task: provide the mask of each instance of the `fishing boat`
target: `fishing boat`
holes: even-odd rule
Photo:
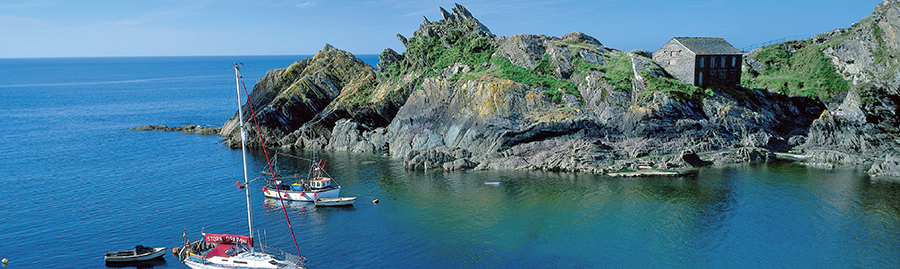
[[[166,247],[148,247],[141,245],[137,245],[134,249],[117,251],[105,252],[104,259],[107,263],[124,262],[133,262],[150,260],[162,257],[165,253]]]
[[[273,180],[267,181],[266,186],[262,190],[265,197],[295,201],[313,202],[321,198],[338,198],[341,187],[334,179],[327,174],[324,167],[325,161],[316,161],[313,159],[308,175],[304,178],[299,177],[281,178],[277,178],[273,176]],[[291,183],[285,183],[289,181],[294,181]]]
[[[304,268],[305,260],[299,253],[299,247],[294,239],[294,243],[298,253],[294,255],[272,247],[262,246],[255,248],[253,234],[253,221],[251,212],[249,188],[244,188],[246,193],[247,213],[249,236],[242,235],[202,233],[202,238],[191,242],[186,239],[184,248],[173,248],[173,254],[177,256],[180,262],[191,268],[215,269],[224,268],[255,268],[294,269]],[[241,87],[243,83],[238,64],[234,64],[235,76],[238,97],[238,112],[240,123],[243,163],[244,186],[248,185],[246,144],[247,134],[245,130],[241,105]],[[290,221],[285,209],[285,218],[290,229]],[[256,121],[249,99],[247,103]],[[290,231],[293,239],[294,237],[292,227]],[[262,136],[260,141],[263,146]],[[243,91],[247,93],[245,86]]]
[[[335,198],[319,198],[314,201],[316,206],[352,206],[354,201],[356,200],[356,197],[339,197]]]

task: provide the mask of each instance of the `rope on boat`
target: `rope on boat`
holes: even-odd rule
[[[266,157],[267,164],[272,177],[273,183],[275,180],[275,174],[264,143],[264,140],[261,134],[261,130],[259,126],[257,118],[250,99],[249,92],[247,89],[242,77],[238,70],[238,76],[244,91],[247,98],[247,104],[249,108],[256,127],[256,131],[258,135],[260,142],[262,148]],[[294,244],[301,261],[303,260],[303,256],[300,253],[299,247],[296,240],[284,203],[283,199],[281,196],[279,188],[276,188],[277,193],[282,206],[283,212],[285,216]],[[235,68],[239,70],[237,66],[235,64]]]

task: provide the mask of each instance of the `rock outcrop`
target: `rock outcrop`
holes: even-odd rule
[[[604,47],[599,40],[578,31],[559,37],[530,34],[495,36],[467,10],[458,4],[449,12],[441,8],[442,20],[423,22],[410,38],[397,34],[406,49],[403,54],[385,48],[376,69],[360,61],[351,54],[329,46],[312,57],[268,73],[258,81],[250,98],[268,146],[386,154],[403,160],[407,169],[519,169],[603,173],[640,167],[681,171],[705,166],[768,161],[776,159],[774,152],[799,151],[810,156],[812,162],[857,164],[882,160],[872,174],[890,174],[897,166],[892,156],[899,156],[897,142],[900,73],[895,57],[900,49],[900,7],[897,0],[889,0],[879,5],[873,15],[850,28],[831,31],[797,45],[780,45],[793,52],[814,45],[853,88],[824,98],[786,93],[771,89],[731,88],[702,89],[674,81],[642,52],[626,52]],[[752,52],[746,58],[746,69],[758,72],[778,62],[757,59]],[[235,116],[219,132],[233,147],[237,138]],[[249,118],[250,108],[244,105],[245,118]]]
[[[153,131],[176,132],[181,132],[185,134],[215,135],[219,133],[220,129],[215,127],[205,126],[191,125],[174,127],[170,127],[163,125],[144,125],[130,128],[130,130],[147,131]]]
[[[796,147],[794,151],[803,152],[809,156],[806,161],[810,163],[832,165],[858,165],[875,163],[870,172],[873,176],[888,175],[899,172],[890,163],[889,156],[898,156],[900,152],[900,96],[900,63],[897,58],[900,53],[900,0],[887,0],[877,5],[872,15],[849,28],[835,30],[815,36],[806,46],[818,48],[828,58],[838,74],[844,79],[850,82],[851,88],[846,92],[838,92],[831,102],[826,101],[826,108],[810,126],[808,136],[802,147]]]

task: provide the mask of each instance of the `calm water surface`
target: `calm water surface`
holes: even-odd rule
[[[343,186],[342,196],[360,196],[352,208],[318,208],[298,202],[286,205],[301,250],[311,268],[779,268],[900,268],[900,185],[898,181],[869,179],[862,169],[823,170],[790,164],[753,165],[703,170],[694,176],[679,178],[612,179],[593,175],[510,171],[428,172],[404,170],[399,161],[375,155],[317,152],[327,163],[329,171]],[[218,137],[125,130],[143,124],[178,126],[190,124],[219,125],[236,112],[231,61],[244,62],[243,74],[249,84],[270,69],[284,67],[304,56],[241,56],[231,57],[0,59],[0,114],[5,130],[0,137],[7,145],[0,148],[0,256],[11,260],[4,268],[104,268],[103,252],[130,248],[137,244],[173,247],[181,244],[183,231],[193,240],[201,232],[246,234],[246,203],[235,182],[241,179],[240,151],[225,148]],[[262,241],[288,251],[295,250],[279,203],[260,196],[261,181],[251,183],[253,216]],[[286,172],[304,172],[308,162],[280,157],[280,168]],[[261,153],[250,152],[252,177],[266,165]],[[188,268],[168,254],[163,262],[151,264],[153,268]],[[360,57],[373,65],[378,58],[371,55]],[[308,157],[312,152],[291,152]]]

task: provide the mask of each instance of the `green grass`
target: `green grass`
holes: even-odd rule
[[[397,76],[419,68],[424,69],[424,77],[437,77],[443,69],[458,63],[470,66],[473,71],[463,74],[455,74],[450,80],[455,81],[473,79],[506,78],[533,87],[543,88],[542,93],[557,103],[561,102],[562,94],[556,89],[562,89],[566,93],[572,94],[581,100],[581,96],[574,84],[568,81],[555,78],[550,56],[545,54],[537,67],[531,70],[514,65],[507,58],[500,56],[490,57],[496,50],[496,46],[487,37],[467,36],[455,29],[451,29],[449,36],[445,36],[444,41],[451,46],[448,50],[438,36],[427,39],[409,39],[406,54],[422,56],[421,62],[427,64],[423,66],[404,66],[398,62],[388,68],[389,76]],[[498,70],[491,70],[491,64],[496,65]]]
[[[647,83],[649,91],[642,93],[642,98],[656,92],[662,92],[675,99],[684,102],[690,102],[699,103],[704,99],[713,95],[713,89],[701,88],[681,81],[676,79],[663,77],[656,77],[652,75],[646,69],[641,75]]]
[[[488,62],[492,54],[496,51],[496,47],[490,38],[465,33],[457,29],[446,29],[450,33],[442,37],[436,36],[428,38],[410,38],[407,42],[407,50],[402,54],[406,58],[413,58],[419,61],[412,63],[407,63],[403,61],[398,61],[387,68],[390,76],[399,76],[410,71],[423,70],[426,77],[436,77],[446,68],[458,63],[476,67]],[[445,44],[449,45],[449,50]]]
[[[490,63],[495,64],[499,70],[492,73],[500,78],[504,78],[534,87],[540,87],[544,89],[541,92],[555,102],[560,104],[562,95],[557,89],[563,89],[564,92],[575,96],[579,99],[583,99],[575,84],[567,80],[556,79],[552,74],[552,67],[550,66],[549,55],[545,54],[542,61],[532,70],[513,64],[507,58],[500,56],[491,57]],[[551,74],[540,74],[546,72]]]
[[[632,83],[634,79],[631,60],[629,56],[625,53],[619,53],[613,56],[607,55],[603,55],[606,65],[595,64],[587,62],[581,59],[576,59],[573,63],[576,70],[574,73],[579,74],[587,74],[593,71],[599,71],[604,73],[604,78],[606,82],[613,86],[614,90],[621,91],[630,91],[632,88]]]
[[[753,88],[757,85],[775,90],[784,94],[811,97],[817,97],[823,100],[828,99],[835,92],[849,91],[850,83],[844,80],[837,72],[831,63],[831,59],[821,52],[827,45],[835,44],[845,37],[838,37],[825,44],[814,44],[809,40],[791,41],[762,48],[752,57],[765,64],[760,72],[750,69],[742,74],[742,85]],[[795,52],[788,51],[785,46],[796,48]]]

